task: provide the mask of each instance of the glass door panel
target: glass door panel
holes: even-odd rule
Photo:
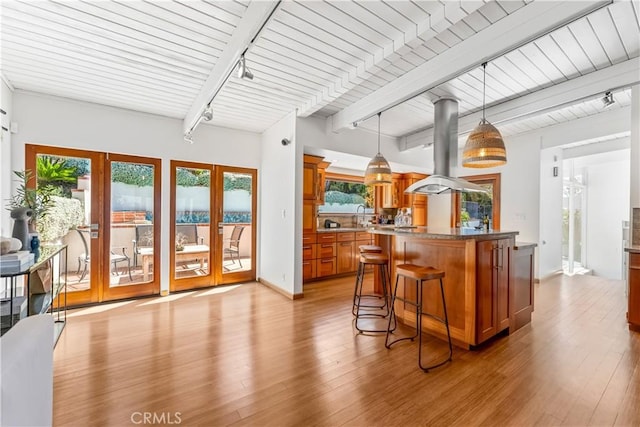
[[[35,228],[43,245],[58,244],[68,244],[67,264],[63,266],[67,274],[67,301],[69,305],[85,304],[99,301],[102,270],[100,263],[102,237],[100,227],[102,215],[101,204],[104,155],[100,153],[53,147],[26,145],[26,169],[32,177],[26,182],[29,187],[36,187],[49,199],[51,207],[37,216]]]
[[[217,230],[218,238],[216,255],[217,261],[219,284],[232,283],[249,280],[255,280],[255,224],[257,176],[256,171],[251,169],[217,166],[217,184],[216,203],[218,207]]]
[[[211,217],[212,185],[213,169],[211,165],[177,161],[171,161],[171,220],[172,228],[170,238],[170,247],[176,249],[170,252],[170,290],[175,291],[213,285],[211,262],[211,244],[212,238]]]
[[[159,293],[159,276],[157,269],[159,262],[160,240],[160,160],[148,158],[109,154],[106,167],[107,198],[108,202],[105,214],[109,232],[105,251],[108,264],[104,268],[104,276],[103,291],[105,300],[153,294]]]

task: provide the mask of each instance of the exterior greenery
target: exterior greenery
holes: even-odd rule
[[[32,218],[36,220],[46,217],[52,205],[51,198],[56,191],[55,187],[49,185],[37,186],[37,188],[29,187],[29,181],[33,178],[33,174],[30,170],[23,171],[14,171],[14,173],[19,179],[20,183],[14,195],[8,200],[9,204],[8,211],[20,207],[29,207],[33,212]]]
[[[120,162],[111,162],[111,182],[119,182],[140,187],[149,186],[153,186],[153,172],[154,174],[153,166]]]

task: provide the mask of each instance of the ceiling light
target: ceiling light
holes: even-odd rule
[[[246,65],[246,61],[244,55],[244,53],[240,58],[239,62],[238,63],[238,77],[242,79],[246,79],[253,80],[254,76],[252,72],[250,71]]]
[[[208,121],[212,120],[213,116],[213,112],[211,106],[208,106],[203,112],[201,116],[203,120]]]
[[[392,183],[392,173],[389,164],[380,151],[380,136],[381,138],[380,125],[381,113],[378,113],[378,151],[376,155],[369,163],[365,172],[364,183],[366,185],[374,185],[374,186]]]
[[[602,99],[603,105],[604,103],[604,108],[608,108],[609,107],[615,103],[612,92],[608,91]]]
[[[486,168],[504,165],[506,162],[506,148],[502,137],[499,131],[485,119],[486,64],[488,63],[483,63],[483,92],[482,119],[477,127],[471,131],[466,142],[463,152],[462,166],[473,168]]]

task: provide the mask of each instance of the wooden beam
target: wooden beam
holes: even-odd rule
[[[240,57],[254,39],[280,2],[272,0],[252,1],[247,8],[245,13],[219,58],[200,91],[196,97],[183,121],[183,129],[185,133],[192,129],[207,106],[226,81],[228,76],[236,66]]]
[[[331,116],[331,125],[334,132],[347,128],[354,122],[360,121],[382,111],[394,106],[448,81],[478,66],[485,62],[503,55],[523,45],[610,3],[609,1],[580,2],[565,1],[561,2],[532,2],[444,52],[365,97]]]
[[[498,104],[486,109],[485,115],[492,124],[504,124],[564,107],[579,101],[603,95],[606,91],[618,88],[627,87],[640,83],[640,58],[637,57],[626,61],[556,85],[542,89],[530,94]],[[433,141],[433,126],[422,131],[405,136],[400,139],[400,151],[405,151]],[[479,122],[483,114],[479,111],[458,118],[458,131],[459,135],[470,132]]]
[[[298,116],[306,117],[323,108],[362,83],[378,72],[381,68],[401,55],[406,53],[428,40],[434,37],[440,32],[455,24],[466,16],[484,5],[480,0],[467,3],[464,10],[460,8],[459,2],[449,2],[429,11],[430,15],[425,19],[417,23],[415,27],[406,32],[398,32],[393,40],[385,46],[372,53],[369,57],[356,63],[344,71],[341,75],[318,92],[303,105],[298,108]]]

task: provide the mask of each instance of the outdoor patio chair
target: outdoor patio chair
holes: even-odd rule
[[[242,264],[239,255],[239,248],[241,236],[243,231],[245,227],[244,225],[235,225],[230,238],[228,241],[228,246],[223,249],[225,257],[226,258],[227,254],[232,261],[235,265],[234,256],[242,269]]]

